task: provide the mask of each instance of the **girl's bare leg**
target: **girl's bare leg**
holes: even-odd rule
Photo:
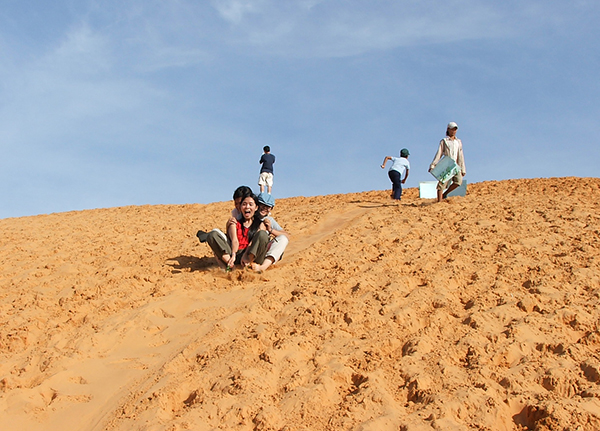
[[[273,257],[269,256],[265,258],[264,262],[260,265],[254,262],[252,263],[251,267],[254,271],[258,272],[260,271],[264,271],[270,267],[271,265],[275,263],[275,259]]]
[[[245,267],[251,266],[254,264],[254,260],[255,256],[253,254],[249,253],[246,252],[243,256],[242,259],[242,265]]]
[[[217,263],[220,268],[225,269],[227,268],[227,265],[231,257],[229,254],[225,254],[220,257],[220,258],[217,256],[215,256]]]

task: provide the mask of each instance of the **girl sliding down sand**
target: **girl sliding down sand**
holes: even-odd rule
[[[258,200],[255,195],[251,194],[242,197],[239,208],[240,215],[236,223],[227,223],[227,235],[216,228],[207,234],[206,241],[213,251],[219,265],[231,270],[236,264],[251,268],[255,263],[261,265],[264,261],[269,240],[269,235],[264,224],[257,213],[258,205]]]

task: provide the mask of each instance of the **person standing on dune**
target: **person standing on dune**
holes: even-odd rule
[[[456,137],[458,126],[456,122],[450,122],[447,126],[446,137],[440,141],[437,152],[430,166],[429,173],[433,170],[443,156],[449,157],[456,162],[460,171],[456,174],[446,183],[438,182],[437,189],[437,201],[440,202],[447,197],[448,193],[456,189],[462,184],[462,180],[466,173],[466,168],[464,160],[463,149],[461,140]]]
[[[275,156],[270,153],[270,147],[266,145],[263,149],[264,153],[261,157],[259,161],[261,165],[261,169],[258,184],[260,187],[260,191],[262,194],[265,190],[266,185],[268,195],[271,194],[273,183],[273,166],[275,162]]]

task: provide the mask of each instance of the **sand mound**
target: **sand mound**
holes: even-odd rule
[[[600,179],[552,178],[471,184],[468,196],[438,204],[418,198],[417,189],[407,189],[400,206],[391,202],[388,191],[278,200],[275,217],[294,236],[282,263],[261,275],[239,270],[227,275],[215,266],[208,247],[196,241],[195,230],[224,226],[231,204],[125,207],[0,220],[0,428],[4,430],[406,430],[600,430]]]

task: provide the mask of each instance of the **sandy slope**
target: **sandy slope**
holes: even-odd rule
[[[208,247],[195,239],[196,230],[223,226],[231,204],[125,207],[0,220],[0,429],[29,430],[431,430],[600,430],[600,179],[553,178],[471,184],[468,196],[438,204],[418,198],[416,189],[408,189],[400,206],[391,202],[388,191],[278,200],[275,217],[294,236],[281,264],[261,275],[239,270],[227,275],[215,267]]]

